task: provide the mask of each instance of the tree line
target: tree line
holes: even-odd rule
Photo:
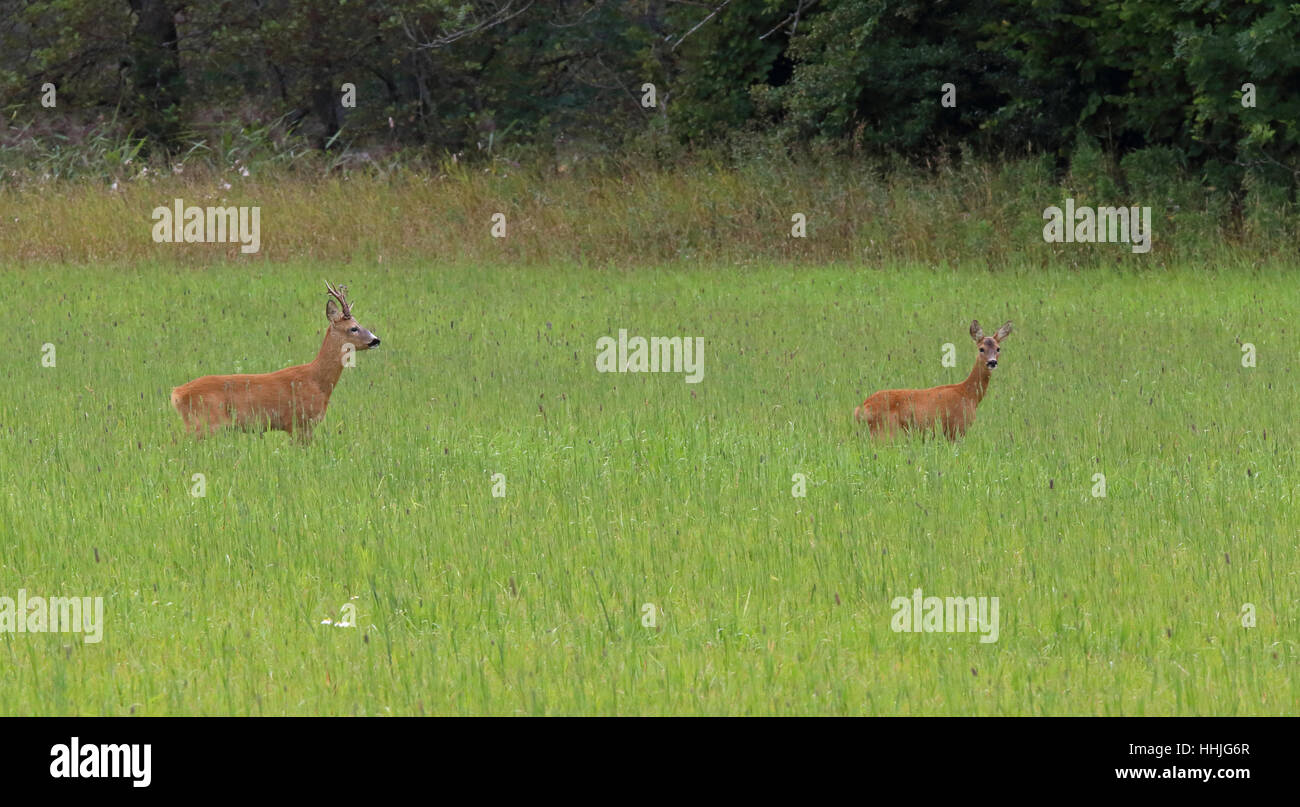
[[[1096,144],[1114,161],[1137,153],[1143,166],[1188,173],[1207,185],[1229,188],[1266,184],[1294,197],[1300,169],[1300,5],[1277,2],[1187,0],[506,0],[0,0],[0,143],[98,123],[132,134],[151,152],[179,153],[199,134],[273,125],[278,135],[323,150],[406,148],[470,154],[574,148],[616,152],[659,142],[698,147],[747,139],[780,149],[875,154],[922,164],[972,153],[989,156],[1056,155],[1064,166],[1082,141]],[[44,106],[42,88],[54,86],[58,104]]]

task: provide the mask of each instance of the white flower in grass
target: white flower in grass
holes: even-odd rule
[[[325,625],[331,625],[333,624],[333,620],[329,618],[324,618],[320,623],[320,624]]]
[[[246,177],[250,176],[250,172],[246,166],[240,166],[240,172],[241,176]]]

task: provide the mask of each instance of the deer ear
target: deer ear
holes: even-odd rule
[[[982,329],[977,320],[973,320],[970,329],[970,335],[974,341],[979,342],[984,336]]]
[[[1002,325],[996,333],[995,336],[996,341],[1001,342],[1011,333],[1013,326],[1012,321],[1008,321]]]
[[[342,317],[342,312],[335,300],[331,299],[327,301],[326,314],[328,320],[332,323],[339,321]]]

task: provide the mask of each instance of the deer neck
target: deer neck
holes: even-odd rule
[[[343,340],[337,335],[332,327],[327,327],[327,331],[318,355],[311,364],[311,375],[316,381],[320,388],[328,395],[337,383],[341,375],[343,367],[343,359],[342,354]]]
[[[974,400],[977,405],[985,395],[991,376],[991,372],[982,356],[977,356],[974,365],[968,377],[962,384],[964,396]]]

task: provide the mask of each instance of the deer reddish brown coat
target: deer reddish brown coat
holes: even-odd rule
[[[326,283],[331,299],[327,303],[326,313],[329,323],[323,343],[314,361],[269,373],[204,376],[172,389],[171,401],[191,432],[199,437],[225,426],[254,430],[281,429],[309,442],[312,427],[323,418],[332,392],[340,377],[350,350],[366,350],[380,345],[380,339],[358,324],[352,317],[345,286],[337,288]]]
[[[866,422],[873,436],[891,436],[900,431],[941,429],[944,435],[951,440],[963,435],[974,421],[977,407],[986,393],[992,370],[997,366],[1001,343],[1013,329],[1009,320],[991,337],[985,336],[977,321],[972,321],[970,333],[979,351],[970,375],[961,383],[922,389],[897,389],[880,391],[871,395],[855,411],[855,420]]]

